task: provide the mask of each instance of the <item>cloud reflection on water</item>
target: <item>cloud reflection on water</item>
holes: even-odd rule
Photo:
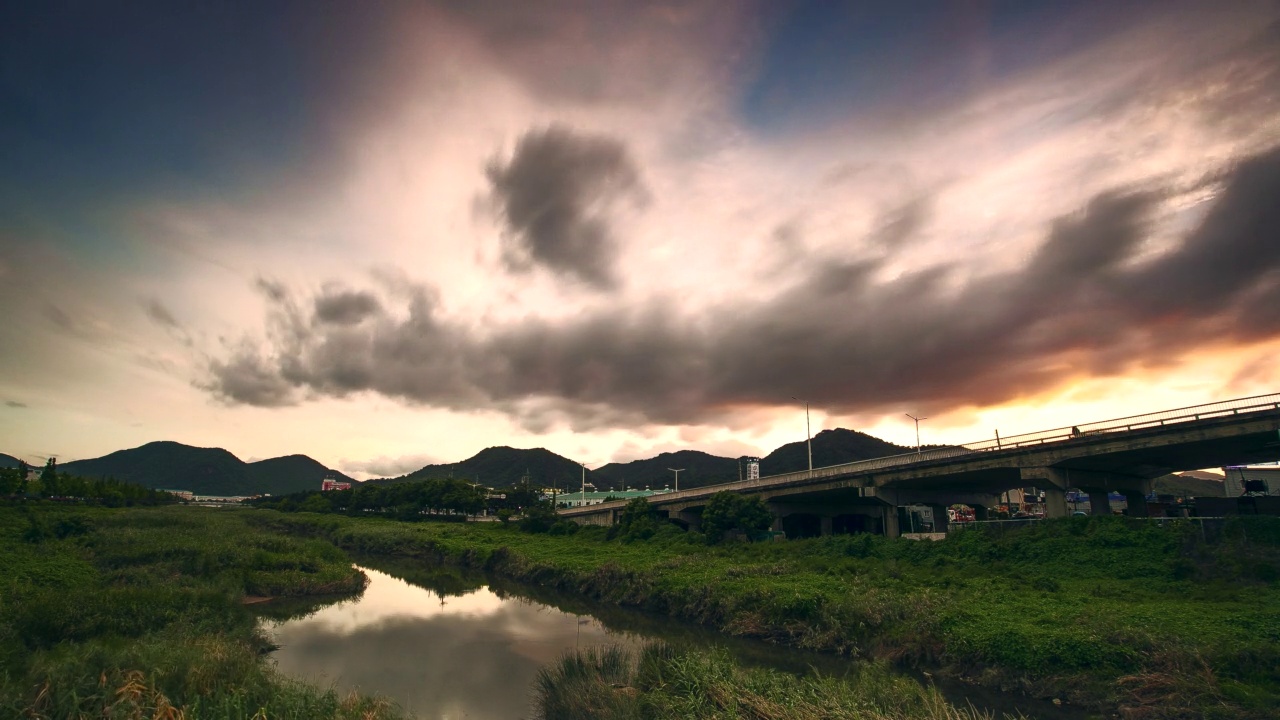
[[[330,605],[303,619],[266,626],[280,648],[272,655],[282,673],[343,692],[354,689],[390,698],[422,720],[454,718],[507,719],[532,716],[530,689],[538,669],[574,647],[637,643],[635,639],[609,632],[596,620],[517,598],[500,598],[486,587],[464,595],[441,598],[436,594],[380,572],[364,568],[371,581],[362,598]]]

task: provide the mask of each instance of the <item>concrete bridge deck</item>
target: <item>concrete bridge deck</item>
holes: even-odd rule
[[[1015,488],[1034,487],[1044,491],[1049,516],[1068,514],[1063,493],[1068,487],[1088,491],[1097,512],[1109,512],[1106,493],[1116,490],[1133,499],[1130,506],[1142,510],[1153,479],[1173,471],[1280,460],[1280,394],[1270,394],[977,442],[679,491],[649,498],[652,506],[689,525],[696,526],[703,506],[714,494],[728,490],[764,498],[779,519],[796,512],[818,516],[827,532],[834,517],[862,516],[856,525],[896,536],[899,506],[930,505],[945,517],[944,507],[958,502],[982,509],[998,504],[998,494]],[[625,501],[561,510],[561,516],[590,524],[613,524]]]

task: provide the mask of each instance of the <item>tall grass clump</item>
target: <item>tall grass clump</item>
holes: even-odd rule
[[[723,650],[701,651],[681,650],[655,643],[634,654],[616,647],[574,651],[540,673],[536,685],[536,706],[545,720],[584,720],[588,718],[643,718],[647,720],[726,720],[744,718],[755,720],[966,720],[992,717],[971,708],[952,705],[934,688],[890,671],[884,663],[865,664],[841,679],[812,673],[804,678],[773,670],[743,668]]]

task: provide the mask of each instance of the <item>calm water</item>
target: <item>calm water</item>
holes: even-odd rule
[[[571,649],[608,645],[639,646],[654,639],[684,645],[725,646],[743,663],[801,673],[814,669],[829,675],[842,675],[853,661],[728,637],[703,628],[639,612],[585,603],[579,599],[454,569],[378,561],[379,565],[396,576],[360,564],[371,580],[363,596],[316,608],[270,604],[262,609],[267,616],[290,619],[263,619],[263,624],[280,648],[272,654],[282,673],[343,693],[352,690],[388,697],[421,720],[511,720],[534,717],[531,689],[538,670]],[[1000,696],[976,696],[967,690],[964,697],[948,692],[952,702],[1005,711],[1019,710],[1029,717],[1065,718],[1076,714],[1038,702]]]
[[[421,720],[446,719],[507,720],[532,717],[530,689],[538,669],[572,648],[614,644],[637,645],[642,641],[634,634],[608,631],[597,619],[564,612],[546,605],[509,596],[503,598],[485,586],[457,596],[426,589],[372,569],[364,568],[371,581],[361,598],[326,606],[305,618],[265,623],[279,648],[273,655],[281,672],[341,692],[356,689],[389,697]]]

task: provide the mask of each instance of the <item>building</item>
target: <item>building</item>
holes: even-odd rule
[[[1280,496],[1280,465],[1249,465],[1223,467],[1225,497],[1232,498],[1250,495]]]
[[[644,497],[672,492],[669,488],[658,490],[623,490],[557,493],[554,497],[555,502],[558,507],[579,507],[590,505],[600,504],[608,500],[628,500],[638,497]],[[553,496],[549,493],[543,493],[543,499],[552,500]]]
[[[325,477],[322,482],[322,491],[334,491],[349,490],[351,487],[351,482],[341,481],[331,477]]]

